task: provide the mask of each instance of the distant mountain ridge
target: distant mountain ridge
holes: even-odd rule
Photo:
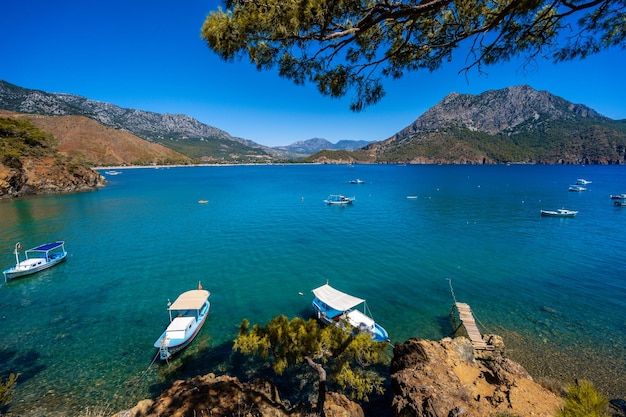
[[[362,140],[358,141],[350,140],[341,140],[334,144],[327,140],[322,138],[313,138],[303,141],[298,141],[290,145],[275,147],[275,149],[283,150],[298,155],[310,155],[323,150],[346,150],[351,151],[359,149],[366,146],[372,142]]]
[[[88,117],[108,127],[129,132],[143,139],[160,144],[193,158],[229,162],[240,159],[246,162],[272,158],[259,144],[257,149],[248,145],[245,140],[233,137],[223,130],[203,124],[187,115],[177,114],[160,114],[152,112],[122,108],[109,103],[99,102],[75,95],[63,93],[50,93],[22,88],[0,80],[0,108],[21,113],[60,116],[76,115]]]
[[[324,162],[411,163],[436,163],[477,164],[510,163],[581,164],[626,164],[626,120],[615,121],[582,104],[575,104],[545,91],[538,91],[527,85],[521,85],[498,90],[490,90],[478,95],[451,93],[408,126],[386,140],[372,143],[363,149],[349,154],[324,151],[306,159],[307,161]]]
[[[451,93],[409,125],[388,139],[369,143],[365,141],[343,141],[333,144],[325,139],[315,138],[285,146],[273,148],[257,144],[251,140],[233,137],[221,129],[203,124],[189,116],[178,114],[163,114],[123,108],[73,95],[29,90],[0,81],[0,109],[22,113],[52,116],[57,115],[76,115],[88,117],[107,127],[131,133],[144,140],[162,145],[196,161],[215,163],[265,163],[295,161],[330,163],[358,162],[367,163],[429,163],[480,164],[503,163],[590,164],[626,164],[626,120],[615,121],[582,104],[575,104],[545,91],[538,91],[527,85],[515,86],[499,90],[490,90],[478,95]],[[150,156],[142,156],[142,160],[149,160]],[[100,140],[107,140],[106,136],[100,136]]]
[[[211,162],[269,162],[277,158],[285,159],[311,154],[325,148],[321,145],[290,146],[274,148],[261,145],[250,140],[234,137],[223,130],[204,124],[189,116],[182,114],[164,114],[124,108],[108,103],[91,100],[80,96],[64,93],[52,93],[23,88],[0,80],[0,109],[27,114],[35,114],[49,116],[84,116],[96,121],[107,127],[128,132],[148,141],[161,144],[189,157]],[[351,141],[341,141],[342,144],[334,145],[326,141],[327,149],[355,149],[369,142],[358,142],[360,146],[350,145]],[[299,151],[292,152],[291,147]]]

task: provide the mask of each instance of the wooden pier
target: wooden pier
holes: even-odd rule
[[[455,302],[454,306],[458,313],[460,319],[469,337],[473,347],[476,350],[493,350],[494,347],[486,343],[483,338],[476,324],[473,314],[469,305],[465,303]]]

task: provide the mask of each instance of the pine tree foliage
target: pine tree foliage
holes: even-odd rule
[[[386,77],[400,78],[408,71],[422,70],[435,71],[451,60],[457,51],[465,55],[466,65],[461,71],[476,67],[481,72],[484,66],[507,61],[514,57],[524,57],[529,60],[539,57],[546,57],[556,62],[581,58],[611,47],[626,48],[626,0],[407,0],[399,1],[377,0],[226,0],[224,9],[209,13],[203,25],[201,35],[211,49],[227,62],[246,57],[260,70],[278,69],[280,75],[299,84],[314,82],[322,94],[339,98],[351,92],[355,95],[350,108],[356,112],[379,101],[385,94],[381,80]]]
[[[18,377],[19,375],[12,372],[4,382],[0,381],[0,406],[2,406],[10,403],[12,399],[12,394],[16,386]]]
[[[367,400],[370,393],[382,393],[383,378],[375,372],[368,369],[368,366],[383,363],[387,360],[385,354],[388,344],[375,342],[366,334],[351,335],[334,326],[320,327],[315,319],[306,320],[297,317],[290,320],[283,314],[272,319],[264,327],[256,324],[251,327],[247,319],[243,319],[238,336],[234,343],[233,349],[247,355],[259,355],[263,358],[271,360],[274,372],[281,376],[287,368],[305,362],[307,356],[330,370],[329,375],[351,397],[360,400]]]
[[[566,385],[566,397],[564,405],[557,414],[557,417],[608,417],[606,411],[608,404],[608,400],[600,394],[597,391],[592,383],[586,380],[582,380]]]

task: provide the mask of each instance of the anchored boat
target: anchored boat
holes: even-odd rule
[[[350,295],[342,292],[331,287],[328,283],[313,290],[315,297],[312,302],[312,306],[319,320],[328,325],[334,325],[343,329],[350,333],[359,333],[364,332],[369,334],[375,341],[382,342],[390,341],[387,331],[373,320],[371,314],[367,314],[367,306],[365,300]],[[363,305],[363,313],[355,308],[360,305]]]
[[[562,208],[563,209],[551,210],[540,210],[540,212],[541,216],[550,217],[575,217],[578,212],[579,211],[570,210]]]
[[[67,254],[65,250],[63,241],[56,241],[58,242],[47,243],[25,251],[25,259],[20,262],[19,255],[19,251],[23,248],[19,242],[15,246],[14,254],[16,258],[16,266],[3,271],[5,282],[15,278],[35,273],[51,267],[61,262],[66,258]]]
[[[159,356],[161,360],[167,361],[176,353],[182,350],[192,342],[204,324],[211,308],[208,299],[210,295],[209,291],[203,290],[200,283],[197,290],[191,290],[183,293],[172,303],[168,307],[170,319],[170,323],[162,334],[156,341],[153,346],[159,350]]]
[[[356,199],[353,195],[353,197],[347,197],[341,194],[332,194],[328,196],[328,198],[324,200],[325,203],[329,205],[348,205],[352,204],[355,200]]]

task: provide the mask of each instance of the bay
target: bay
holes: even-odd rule
[[[471,305],[483,330],[502,334],[510,357],[521,362],[536,377],[591,379],[610,398],[626,398],[626,234],[626,208],[614,207],[608,195],[626,192],[626,168],[619,166],[581,166],[291,165],[283,166],[233,166],[123,169],[106,187],[94,192],[0,201],[0,264],[4,270],[14,263],[13,247],[19,240],[24,248],[55,240],[66,241],[67,262],[38,274],[0,286],[0,377],[19,371],[18,387],[8,411],[25,416],[77,415],[95,407],[113,412],[133,406],[137,401],[157,395],[176,379],[210,372],[249,376],[233,359],[231,348],[242,318],[261,325],[277,315],[311,317],[312,289],[329,281],[334,287],[366,299],[376,319],[387,329],[394,344],[415,337],[437,340],[452,334],[449,314],[455,298]],[[152,345],[168,322],[166,303],[187,290],[196,288],[199,282],[211,292],[212,311],[204,328],[193,344],[169,365],[155,364]],[[329,207],[321,201],[335,192],[357,197],[352,207]],[[576,218],[540,218],[539,210],[563,207],[580,211]],[[569,192],[567,187],[579,177],[593,181],[586,192]],[[359,177],[364,184],[348,183]]]

